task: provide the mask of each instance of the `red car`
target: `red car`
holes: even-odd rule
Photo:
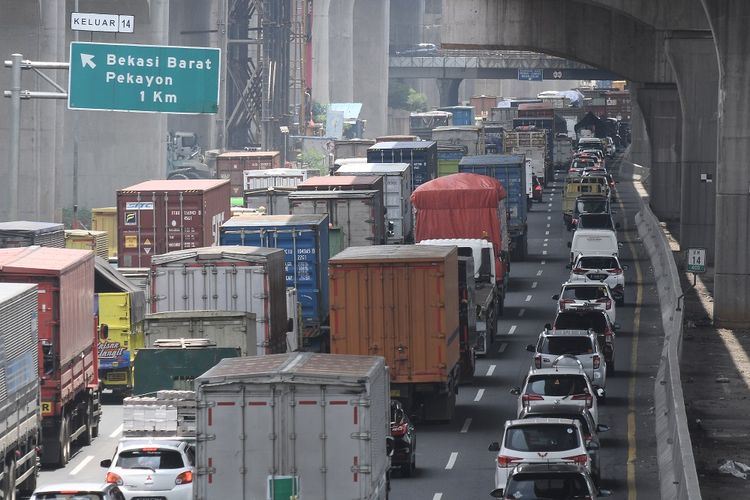
[[[533,174],[532,179],[533,186],[532,193],[532,200],[542,203],[543,199],[542,200],[543,192],[543,187],[537,176]]]

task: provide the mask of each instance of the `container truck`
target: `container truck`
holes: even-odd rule
[[[151,313],[201,310],[242,311],[256,314],[255,344],[258,355],[285,352],[287,324],[285,284],[284,279],[284,251],[280,249],[239,246],[217,246],[178,251],[156,256],[152,261],[150,277],[150,295]]]
[[[250,209],[254,209],[260,213],[268,215],[286,215],[290,213],[289,200],[289,194],[296,191],[296,187],[270,187],[245,191],[244,196],[244,206]]]
[[[206,339],[219,347],[237,348],[242,356],[258,355],[258,349],[256,339],[256,318],[255,314],[242,311],[206,310],[185,310],[156,313],[146,315],[143,323],[144,339],[144,347],[157,347],[158,341],[175,340]]]
[[[509,249],[511,260],[525,260],[528,253],[528,226],[527,221],[528,195],[526,159],[524,155],[509,154],[505,155],[488,155],[464,157],[459,166],[459,171],[465,173],[472,173],[491,177],[499,181],[505,189],[506,193],[505,204],[508,215],[508,231],[510,236]]]
[[[258,189],[263,189],[281,187],[289,187],[294,188],[309,177],[319,176],[319,170],[315,169],[303,169],[275,168],[264,170],[248,170],[243,173],[244,177],[244,182],[243,184],[245,192]]]
[[[109,255],[108,242],[108,234],[104,231],[82,230],[64,230],[65,248],[92,250],[98,256],[107,259]]]
[[[196,379],[197,417],[196,465],[193,486],[195,500],[236,499],[332,499],[383,500],[387,498],[389,461],[385,446],[390,433],[390,414],[388,370],[382,357],[320,354],[314,353],[293,354],[222,359],[217,365]]]
[[[413,241],[413,216],[411,204],[411,198],[412,186],[411,165],[404,163],[366,163],[344,165],[337,170],[335,175],[351,175],[355,176],[372,175],[383,176],[384,190],[384,200],[387,220],[392,229],[388,231],[386,242],[392,244],[408,243]]]
[[[231,197],[242,197],[243,189],[243,172],[247,170],[260,170],[274,168],[285,167],[281,163],[281,153],[277,151],[227,151],[216,156],[216,166],[217,178],[222,179],[228,179],[231,186]]]
[[[117,207],[104,207],[100,208],[95,208],[91,210],[92,214],[92,230],[97,231],[103,231],[107,233],[108,257],[112,259],[117,257],[117,244],[118,228]]]
[[[574,151],[573,148],[573,140],[566,134],[557,134],[554,139],[553,162],[555,170],[566,170],[568,169],[573,158]]]
[[[433,110],[433,111],[411,113],[409,119],[409,130],[410,134],[419,138],[424,141],[431,141],[431,135],[434,128],[441,126],[448,126],[452,124],[452,113],[444,111]]]
[[[375,355],[385,357],[391,376],[391,396],[402,401],[407,410],[426,420],[450,421],[454,415],[459,379],[460,342],[459,337],[458,272],[458,253],[455,247],[420,245],[395,245],[376,247],[350,247],[330,259],[330,289],[331,353],[338,354]]]
[[[62,467],[70,461],[72,444],[75,440],[81,445],[89,445],[98,433],[101,412],[99,382],[97,372],[97,339],[94,320],[94,254],[90,251],[32,246],[27,248],[0,249],[0,281],[22,283],[35,283],[38,288],[39,365],[38,370],[41,386],[42,440],[41,464]]]
[[[469,155],[474,155],[485,154],[486,145],[485,142],[484,128],[472,125],[461,126],[438,127],[433,130],[432,138],[440,146],[444,145],[453,146],[462,146]]]
[[[60,223],[24,221],[10,221],[6,222],[0,222],[0,248],[8,248],[25,247],[34,245],[58,248],[64,248],[65,244],[64,225]]]
[[[456,126],[465,125],[474,125],[475,121],[474,116],[475,110],[473,106],[449,106],[445,107],[439,107],[438,110],[452,113],[452,125]]]
[[[518,117],[518,107],[495,107],[490,110],[490,114],[488,122],[501,126],[506,130],[513,130],[513,120]]]
[[[327,350],[328,294],[329,226],[327,214],[307,215],[247,216],[234,217],[221,226],[221,245],[236,245],[275,248],[284,250],[286,288],[295,288],[301,309],[306,347],[317,350]]]
[[[525,155],[526,159],[531,161],[532,172],[545,187],[553,179],[554,175],[551,163],[551,156],[548,161],[549,150],[547,143],[547,132],[543,130],[517,130],[504,132],[503,144],[506,154]]]
[[[375,144],[375,140],[369,139],[352,139],[350,140],[338,140],[334,141],[334,160],[337,160],[341,158],[366,158],[368,148]]]
[[[175,250],[196,248],[218,244],[220,224],[230,217],[230,186],[228,180],[210,179],[189,180],[152,180],[117,191],[117,205],[119,225],[118,246],[118,267],[139,268],[149,267],[152,256]]]
[[[0,430],[0,451],[2,459],[0,489],[4,499],[17,498],[17,492],[31,493],[36,487],[38,468],[37,462],[41,431],[40,386],[38,371],[38,320],[37,287],[30,283],[10,283],[0,282],[0,324],[4,325],[0,332],[0,340],[4,348],[0,350],[0,376],[3,381],[3,390],[0,394],[0,413],[3,417],[3,424]]]
[[[412,184],[414,188],[437,177],[437,143],[433,141],[416,141],[412,142],[378,142],[368,150],[367,160],[371,163],[408,163],[412,165]]]

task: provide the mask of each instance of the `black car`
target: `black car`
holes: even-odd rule
[[[597,489],[591,477],[581,465],[550,463],[530,463],[516,466],[509,477],[505,488],[493,490],[490,495],[495,498],[513,499],[530,498],[542,498],[552,500],[569,500],[583,498],[595,500],[599,498],[612,495],[610,491]]]
[[[393,400],[391,403],[391,435],[393,442],[393,452],[391,458],[391,465],[394,467],[399,467],[403,476],[407,477],[413,474],[416,469],[416,437],[415,428],[400,402]]]

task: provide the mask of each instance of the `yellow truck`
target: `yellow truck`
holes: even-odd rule
[[[98,325],[98,364],[99,378],[103,388],[111,390],[117,394],[126,395],[131,393],[133,388],[133,364],[135,353],[145,345],[144,338],[143,325],[146,309],[145,293],[109,265],[104,259],[97,257],[96,262],[95,302]]]
[[[588,178],[577,175],[571,175],[566,178],[564,186],[562,208],[564,222],[568,230],[571,230],[573,226],[573,214],[577,198],[582,195],[607,194],[602,191],[602,186],[595,182],[589,182]]]

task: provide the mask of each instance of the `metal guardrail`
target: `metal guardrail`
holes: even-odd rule
[[[506,68],[510,67],[533,68],[543,67],[558,68],[589,69],[594,67],[585,64],[546,54],[524,51],[483,51],[461,50],[441,50],[432,55],[389,55],[389,66],[402,67],[435,68],[449,67],[456,68]]]

